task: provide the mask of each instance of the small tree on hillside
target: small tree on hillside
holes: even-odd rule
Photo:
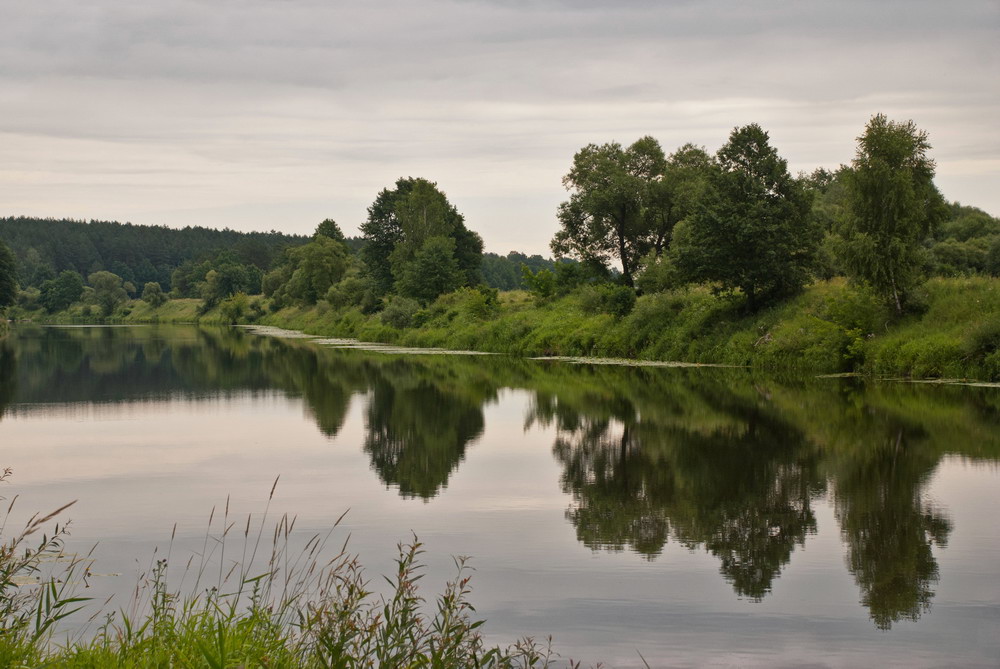
[[[100,271],[89,275],[88,280],[94,291],[94,298],[101,310],[102,317],[107,318],[127,299],[127,294],[123,286],[121,277],[108,271]]]
[[[84,285],[82,277],[76,272],[69,270],[64,270],[57,278],[43,282],[40,291],[40,303],[51,313],[66,309],[73,303],[80,299]]]
[[[153,308],[155,309],[161,306],[167,301],[167,297],[162,290],[162,288],[158,282],[146,282],[142,295],[142,300],[149,304]]]
[[[946,214],[944,200],[933,183],[936,163],[926,155],[930,147],[926,132],[917,129],[913,121],[901,123],[888,120],[884,114],[872,118],[859,138],[856,158],[846,176],[849,210],[840,228],[841,242],[838,247],[838,255],[851,277],[869,284],[901,313],[907,292],[922,281],[922,243]]]

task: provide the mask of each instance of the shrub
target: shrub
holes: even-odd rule
[[[158,282],[147,282],[144,287],[141,299],[150,305],[154,309],[160,307],[167,301],[167,297],[162,290],[162,288]]]
[[[369,287],[369,282],[356,276],[352,276],[344,279],[330,287],[326,295],[326,301],[335,309],[341,309],[350,306],[356,306],[361,304]]]
[[[989,319],[982,322],[974,328],[963,343],[963,353],[968,357],[978,361],[986,359],[991,354],[1000,350],[1000,315],[994,313]]]
[[[238,293],[222,301],[219,305],[220,312],[227,323],[237,323],[248,313],[250,305],[248,296],[244,293]]]
[[[420,304],[414,299],[398,296],[394,296],[389,302],[380,317],[383,324],[399,329],[410,327],[413,321],[414,316],[420,309]]]
[[[493,318],[499,313],[500,307],[498,290],[484,285],[480,285],[474,288],[464,290],[464,309],[468,315],[475,319],[483,320]]]
[[[626,286],[610,284],[586,287],[580,290],[580,302],[582,310],[589,315],[604,313],[620,317],[628,315],[636,304],[636,296],[635,291]]]

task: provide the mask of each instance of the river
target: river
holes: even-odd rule
[[[170,550],[172,566],[215,548],[205,529],[227,515],[242,531],[248,515],[256,528],[277,478],[266,524],[286,513],[296,518],[296,537],[334,529],[332,543],[357,553],[371,578],[392,572],[397,543],[418,536],[425,549],[424,595],[432,597],[455,571],[452,556],[471,555],[473,600],[489,641],[505,645],[521,635],[552,636],[555,650],[574,659],[616,667],[651,666],[1000,667],[1000,388],[862,381],[858,379],[764,377],[742,369],[633,367],[479,356],[371,351],[231,329],[163,326],[15,328],[0,344],[0,464],[15,471],[0,496],[19,495],[14,515],[49,510],[74,499],[69,550],[94,555],[84,594],[121,607],[150,563]]]

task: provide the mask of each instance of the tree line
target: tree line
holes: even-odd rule
[[[1000,274],[1000,221],[977,209],[946,202],[933,183],[935,163],[929,156],[929,137],[911,121],[895,122],[880,114],[871,119],[858,139],[856,159],[832,172],[824,169],[793,177],[771,142],[768,133],[755,123],[733,129],[727,142],[713,155],[690,143],[667,156],[654,138],[645,136],[626,148],[617,143],[586,146],[577,153],[563,183],[571,195],[558,209],[560,227],[551,244],[553,252],[601,267],[620,262],[623,284],[647,291],[665,290],[691,283],[709,283],[717,293],[741,296],[750,311],[798,292],[811,279],[843,275],[871,287],[901,312],[914,287],[929,275]]]
[[[271,310],[324,303],[335,309],[356,308],[367,314],[385,312],[387,322],[409,326],[420,309],[443,294],[466,288],[480,291],[487,307],[497,304],[496,290],[527,289],[543,300],[581,289],[585,308],[624,316],[635,303],[637,294],[672,290],[690,284],[708,284],[717,294],[736,297],[750,312],[795,294],[812,280],[843,276],[871,288],[899,313],[905,309],[915,287],[931,275],[1000,274],[1000,221],[980,210],[946,201],[936,188],[928,136],[911,121],[895,122],[880,114],[871,118],[859,139],[852,164],[793,176],[759,124],[736,127],[715,155],[689,142],[667,156],[658,141],[648,135],[625,147],[616,142],[587,145],[577,152],[563,182],[570,196],[557,210],[558,229],[550,245],[556,261],[511,251],[507,256],[485,253],[482,240],[435,182],[409,176],[380,191],[368,210],[358,238],[347,238],[333,219],[322,221],[312,237],[190,228],[182,230],[95,221],[90,223],[19,218],[0,219],[0,239],[13,247],[14,255],[0,251],[0,303],[58,311],[80,300],[106,317],[129,297],[141,297],[155,307],[170,297],[201,298],[206,311],[227,300],[237,318],[263,305],[246,297],[261,294]]]

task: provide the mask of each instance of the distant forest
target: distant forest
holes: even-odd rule
[[[186,261],[199,261],[213,258],[223,251],[229,252],[242,263],[267,270],[286,248],[307,243],[308,237],[274,232],[241,232],[228,229],[220,230],[198,227],[179,229],[105,221],[84,221],[20,217],[0,218],[0,239],[10,247],[18,260],[18,279],[22,288],[37,287],[64,271],[74,271],[85,277],[97,271],[109,271],[137,285],[158,281],[165,290],[170,290],[172,273]]]
[[[139,288],[149,282],[158,282],[164,291],[172,291],[174,274],[182,266],[199,266],[206,262],[213,265],[220,255],[236,260],[239,264],[255,267],[263,274],[281,262],[285,249],[305,245],[312,237],[275,232],[244,232],[228,229],[221,230],[201,227],[172,228],[105,221],[88,221],[24,217],[0,218],[0,240],[12,250],[17,260],[17,278],[21,288],[38,288],[64,271],[76,272],[83,277],[102,270],[111,272]],[[521,266],[525,265],[534,272],[554,267],[553,260],[512,251],[505,256],[487,252],[482,255],[481,274],[485,285],[502,290],[510,290],[524,287]],[[366,245],[363,237],[346,237],[343,241],[352,253],[357,253]]]

